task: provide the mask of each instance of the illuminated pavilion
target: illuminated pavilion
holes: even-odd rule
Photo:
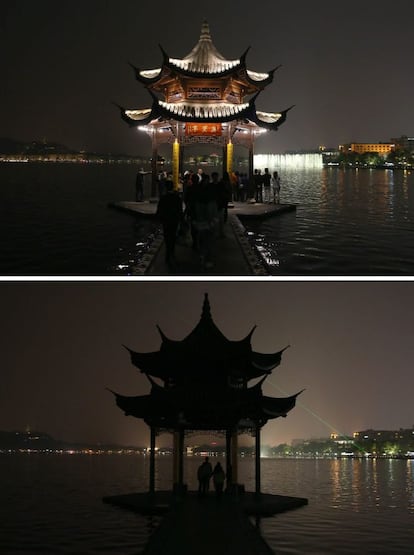
[[[183,156],[183,148],[190,145],[205,143],[215,144],[223,148],[223,166],[230,174],[233,163],[233,145],[245,146],[249,152],[249,175],[253,175],[253,164],[254,142],[256,137],[267,130],[277,130],[285,120],[291,107],[280,112],[264,112],[256,109],[256,101],[261,91],[272,82],[277,67],[265,73],[261,73],[247,69],[246,59],[249,48],[237,59],[227,60],[217,49],[212,41],[208,23],[203,22],[199,40],[190,53],[183,58],[172,58],[160,46],[163,57],[161,67],[154,69],[142,70],[133,66],[136,78],[148,91],[152,98],[152,107],[137,109],[126,109],[120,106],[121,116],[130,126],[139,128],[147,132],[152,141],[152,175],[154,184],[157,177],[158,148],[162,143],[172,143],[173,179],[177,187]]]
[[[205,294],[201,318],[193,330],[183,339],[178,341],[170,339],[159,329],[162,341],[159,351],[146,353],[136,352],[129,349],[132,364],[145,374],[152,387],[147,395],[129,397],[113,392],[118,406],[126,415],[142,419],[150,428],[150,475],[149,492],[155,492],[155,459],[156,435],[162,432],[173,432],[174,447],[173,483],[176,491],[184,490],[183,477],[184,436],[186,432],[208,431],[223,433],[226,438],[226,454],[227,476],[232,475],[232,487],[237,487],[238,481],[237,463],[238,453],[238,435],[244,432],[255,436],[256,467],[256,492],[260,492],[260,430],[269,420],[285,416],[294,408],[297,397],[301,392],[287,398],[275,398],[263,395],[262,388],[263,382],[280,363],[284,349],[271,354],[258,353],[252,350],[251,341],[255,326],[244,339],[236,341],[228,340],[217,327],[212,318],[208,298]],[[251,380],[259,380],[255,384],[249,387]]]

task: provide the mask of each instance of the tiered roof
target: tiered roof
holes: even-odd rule
[[[162,341],[159,351],[148,353],[139,353],[129,349],[132,363],[147,376],[151,384],[151,394],[135,397],[127,397],[114,392],[117,404],[125,413],[145,420],[149,425],[166,428],[184,427],[190,429],[221,429],[237,426],[251,427],[258,424],[262,425],[270,419],[286,415],[295,405],[297,394],[286,398],[275,398],[263,396],[262,385],[268,374],[280,364],[283,350],[270,354],[256,353],[251,346],[251,339],[255,326],[246,337],[238,341],[232,341],[226,338],[217,327],[212,318],[208,298],[206,294],[200,320],[193,330],[181,341],[170,340],[159,328]],[[248,387],[248,383],[252,378],[263,378],[252,387]],[[154,379],[161,379],[162,385],[158,384]]]
[[[255,101],[257,96],[273,79],[276,68],[264,73],[248,70],[246,64],[247,51],[237,59],[227,59],[216,49],[211,37],[208,22],[203,22],[199,40],[190,53],[183,58],[170,57],[162,47],[163,61],[160,68],[142,70],[133,66],[136,78],[140,82],[148,89],[152,97],[152,108],[136,109],[127,109],[119,106],[122,118],[131,126],[142,126],[170,120],[193,123],[217,123],[233,121],[249,122],[268,129],[277,129],[285,120],[289,108],[280,112],[264,112],[255,110]]]

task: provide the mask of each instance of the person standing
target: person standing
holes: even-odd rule
[[[254,171],[254,175],[255,195],[255,199],[256,203],[262,203],[263,201],[263,193],[262,189],[263,185],[263,177],[261,174],[261,170],[257,169],[255,170]]]
[[[280,202],[280,178],[277,171],[274,171],[272,175],[271,184],[272,189],[273,193],[273,200],[274,204],[279,204]]]
[[[239,201],[244,203],[247,199],[249,183],[248,174],[244,173],[240,175],[239,190]]]
[[[211,184],[214,189],[214,195],[216,199],[218,214],[218,235],[221,239],[225,237],[224,227],[225,221],[225,214],[227,211],[227,207],[231,193],[229,189],[230,188],[226,188],[226,183],[223,179],[219,182],[219,176],[217,172],[213,172],[212,175],[212,184]]]
[[[182,217],[182,200],[178,193],[174,191],[173,181],[166,180],[166,192],[159,200],[157,208],[157,215],[162,223],[165,245],[165,260],[169,270],[175,270],[175,248],[178,230]]]
[[[218,212],[216,192],[213,185],[210,183],[208,174],[203,174],[202,182],[197,185],[194,191],[194,225],[196,229],[198,251],[199,251],[201,265],[203,270],[214,268],[213,256],[215,235],[218,224]]]
[[[271,176],[268,168],[265,168],[263,178],[264,199],[262,200],[266,203],[270,203],[270,198],[271,180]]]
[[[222,187],[223,205],[224,205],[223,222],[224,224],[228,221],[228,204],[231,200],[232,196],[232,187],[229,173],[226,170],[223,174],[222,179],[220,183]]]
[[[202,168],[198,168],[197,173],[199,183],[201,183],[203,178],[203,175],[204,173]]]
[[[210,479],[212,475],[212,466],[207,456],[204,461],[199,467],[197,472],[197,476],[199,483],[199,490],[198,488],[199,495],[205,495],[209,490]]]
[[[216,493],[217,497],[221,497],[221,496],[223,492],[225,477],[225,473],[219,461],[215,466],[212,476],[213,476],[213,483]]]

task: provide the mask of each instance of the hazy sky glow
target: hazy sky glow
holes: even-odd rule
[[[412,406],[414,344],[412,340],[412,316],[414,308],[414,285],[410,282],[195,282],[5,283],[0,286],[0,298],[3,314],[1,339],[2,365],[2,386],[0,390],[0,430],[24,429],[27,425],[62,439],[95,442],[147,444],[148,428],[139,420],[126,416],[117,408],[106,386],[126,395],[144,394],[149,391],[148,381],[131,363],[122,343],[137,351],[150,351],[159,349],[160,340],[156,324],[172,339],[182,339],[199,322],[204,293],[208,291],[213,317],[217,325],[229,339],[241,339],[257,323],[252,342],[254,350],[271,353],[290,344],[279,366],[265,383],[264,394],[275,396],[290,395],[306,387],[296,408],[284,419],[276,419],[263,428],[263,443],[274,445],[296,438],[326,437],[334,430],[347,434],[366,428],[395,429],[414,425]],[[159,444],[170,444],[170,436],[162,435]]]
[[[250,44],[247,67],[255,71],[267,71],[281,64],[274,81],[258,98],[257,108],[267,111],[278,111],[295,104],[286,122],[277,133],[270,133],[256,142],[256,152],[282,152],[286,150],[314,148],[321,144],[336,147],[343,142],[362,141],[386,141],[393,137],[414,134],[412,54],[412,25],[414,6],[413,0],[396,0],[391,8],[362,2],[355,7],[323,0],[317,2],[257,0],[253,3],[242,0],[238,4],[213,0],[205,4],[184,0],[179,3],[163,3],[160,11],[149,0],[94,0],[57,3],[51,0],[12,0],[2,11],[0,34],[3,58],[0,117],[2,124],[1,135],[24,140],[44,139],[65,143],[73,148],[150,155],[150,139],[125,125],[111,100],[129,108],[150,107],[150,96],[134,77],[128,61],[143,69],[159,67],[162,59],[158,44],[162,45],[171,57],[184,57],[198,41],[202,20],[208,19],[215,46],[229,60],[240,56]]]

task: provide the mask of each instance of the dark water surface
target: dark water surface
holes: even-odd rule
[[[414,172],[385,170],[344,170],[333,168],[318,170],[286,171],[282,176],[281,202],[298,204],[296,214],[291,213],[259,223],[248,223],[251,240],[258,248],[266,260],[273,275],[379,275],[383,276],[398,275],[414,275]]]
[[[0,552],[5,554],[30,553],[77,553],[90,554],[106,552],[129,555],[141,552],[149,536],[158,524],[159,518],[147,518],[101,503],[102,496],[145,490],[148,482],[148,460],[142,456],[104,455],[22,455],[0,455],[0,489],[2,496],[0,507]],[[262,490],[272,493],[308,497],[309,506],[261,520],[262,533],[277,555],[318,555],[341,554],[376,555],[413,554],[414,540],[414,460],[288,460],[262,459]],[[171,488],[172,460],[169,456],[157,459],[156,488],[161,489]],[[249,491],[254,489],[254,467],[252,459],[243,459],[240,464],[240,479]],[[187,458],[185,462],[185,479],[191,490],[196,488],[195,477],[200,458]]]
[[[129,165],[1,164],[0,169],[0,204],[2,212],[0,220],[0,275],[126,275],[147,249],[157,226],[149,220],[140,220],[108,208],[108,202],[133,199],[137,167]],[[397,275],[414,275],[414,172],[383,170],[344,170],[343,169],[284,170],[281,176],[281,202],[298,204],[297,211],[264,221],[246,223],[251,241],[259,249],[274,275]]]
[[[137,167],[129,165],[57,164],[0,164],[0,204],[2,211],[0,222],[0,274],[5,275],[86,275],[122,275],[128,271],[128,267],[139,259],[148,246],[148,238],[158,227],[147,220],[140,220],[108,208],[108,202],[122,200],[134,200]]]

